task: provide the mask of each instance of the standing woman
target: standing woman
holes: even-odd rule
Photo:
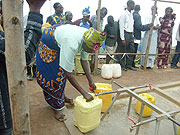
[[[171,7],[167,7],[165,10],[165,16],[162,18],[160,18],[160,22],[161,26],[159,32],[159,37],[158,41],[159,39],[158,46],[158,54],[169,53],[170,53],[170,49],[172,44],[172,32],[174,24],[175,18],[175,14],[171,14],[173,13],[173,9]],[[160,68],[164,68],[164,69],[168,68],[168,55],[159,55],[157,58],[157,66],[160,70]]]
[[[82,13],[83,17],[84,18],[81,18],[73,22],[72,24],[75,25],[86,28],[88,29],[92,27],[92,22],[89,20],[90,16],[90,10],[89,9],[90,7],[83,9]]]
[[[63,9],[64,9],[62,5],[58,2],[53,5],[53,6],[55,10],[55,13],[47,18],[46,22],[47,22],[52,25],[57,24],[64,24],[65,22],[65,15],[63,13]]]
[[[154,23],[152,35],[151,42],[149,50],[149,54],[156,54],[158,38],[158,29],[160,29],[159,22],[159,20],[157,16],[157,7],[155,12],[156,14],[156,15]],[[147,46],[149,37],[149,34],[150,30],[149,30],[147,31],[146,31],[142,40],[142,49],[141,53],[144,54],[146,53]],[[155,56],[148,56],[147,63],[147,69],[152,69],[154,66]],[[145,24],[148,24],[152,22],[153,10],[154,7],[151,8],[152,14],[148,17],[146,19]],[[143,68],[144,67],[145,55],[142,55],[141,58],[141,68]]]

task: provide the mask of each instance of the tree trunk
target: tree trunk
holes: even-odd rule
[[[24,39],[23,18],[23,13],[22,0],[4,0],[2,1],[3,9],[4,25],[5,35],[5,43],[6,49],[5,53],[6,57],[6,62],[8,79],[8,83],[10,95],[11,104],[11,108],[13,120],[14,135],[29,135],[31,134],[30,125],[29,104],[28,93],[26,86],[27,86],[26,77],[26,73],[25,75],[26,70],[25,65],[26,65],[25,58]]]

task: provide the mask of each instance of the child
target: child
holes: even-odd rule
[[[70,11],[66,11],[65,14],[66,19],[65,24],[72,24],[72,21],[73,15]]]
[[[108,25],[107,23],[104,30],[104,32],[107,32],[107,37],[105,41],[106,47],[106,51],[111,54],[112,53],[114,53],[116,48],[115,43],[116,45],[118,30],[118,23],[116,22],[114,22],[114,20],[113,16],[109,15],[111,16],[108,16],[107,21],[108,21]],[[110,56],[107,55],[106,60],[106,64],[110,64],[109,63],[111,59]]]

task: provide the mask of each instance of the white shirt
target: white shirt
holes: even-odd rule
[[[152,23],[152,15],[151,15],[147,17],[146,16],[145,23],[145,24],[149,24]],[[156,15],[154,22],[154,26],[160,25],[159,17],[157,16]]]
[[[176,40],[180,42],[180,32],[179,34],[180,28],[180,22],[178,28],[176,35]]]
[[[120,35],[121,40],[125,40],[124,35],[124,31],[131,32],[133,32],[133,29],[134,21],[132,12],[130,12],[126,9],[122,15],[120,16],[119,21]]]

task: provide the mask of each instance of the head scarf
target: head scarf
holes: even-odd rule
[[[87,47],[94,50],[94,51],[98,50],[99,46],[101,46],[105,40],[106,38],[106,33],[102,32],[100,32],[94,29],[95,28],[91,28],[85,32],[83,38],[84,42],[86,43]]]
[[[65,16],[67,16],[72,13],[70,11],[66,11],[65,14]]]
[[[82,14],[83,16],[87,16],[90,15],[90,10],[89,9],[90,7],[88,5],[88,8],[83,9]]]

